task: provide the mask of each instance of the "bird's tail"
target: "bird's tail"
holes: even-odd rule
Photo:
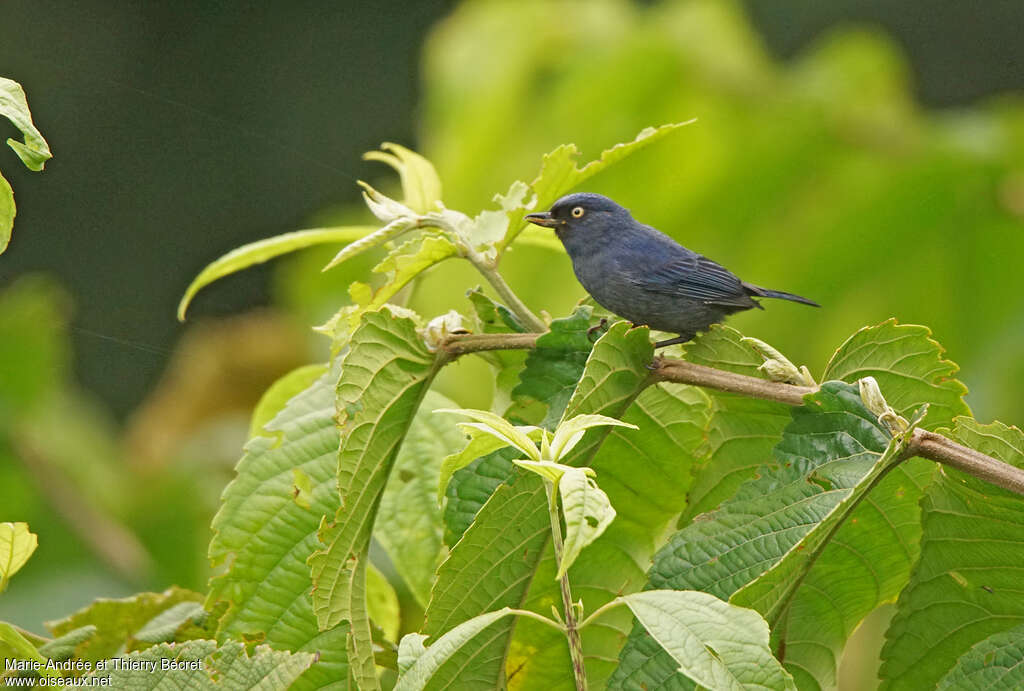
[[[818,303],[798,295],[786,292],[763,288],[749,284],[743,284],[755,295],[761,297],[765,297],[783,299],[791,301],[816,307],[821,307]]]

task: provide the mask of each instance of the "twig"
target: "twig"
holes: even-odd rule
[[[564,612],[565,630],[573,669],[575,684],[577,691],[587,691],[587,681],[584,656],[581,639],[572,600],[568,573],[566,572],[559,579]],[[548,504],[556,566],[561,569],[563,554],[563,544],[560,521],[553,484],[545,479],[545,486]]]
[[[653,364],[653,380],[683,383],[793,405],[802,405],[807,394],[815,392],[815,388],[770,381],[669,358],[657,358]],[[964,446],[942,435],[918,429],[914,433],[905,453],[908,456],[919,456],[954,468],[1016,494],[1024,495],[1024,470]],[[442,345],[443,349],[454,356],[485,350],[516,349],[529,349],[534,347],[538,334],[453,335]]]
[[[516,294],[506,282],[495,266],[494,266],[474,253],[467,257],[492,286],[509,308],[523,323],[524,327],[544,332],[547,328],[545,323],[530,310],[527,306]]]
[[[997,486],[1024,496],[1024,470],[1002,462],[938,434],[918,428],[914,433],[905,453],[909,456],[919,456],[942,463]]]

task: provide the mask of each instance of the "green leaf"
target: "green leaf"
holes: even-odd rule
[[[9,79],[0,77],[0,116],[8,118],[22,133],[24,138],[24,144],[10,137],[7,142],[28,169],[35,171],[42,171],[46,161],[52,157],[49,147],[39,130],[34,126],[24,91],[18,83]]]
[[[45,657],[58,661],[67,660],[73,656],[77,647],[96,635],[98,628],[94,625],[87,625],[72,630],[65,634],[49,641],[39,647],[39,653]]]
[[[367,609],[372,622],[378,626],[390,641],[397,640],[401,625],[400,614],[400,606],[397,594],[385,576],[371,563],[367,569],[367,585],[366,589]]]
[[[318,688],[343,681],[347,677],[345,646],[347,625],[321,633],[309,597],[310,579],[306,559],[318,547],[317,532],[321,517],[338,509],[337,470],[340,435],[335,423],[335,386],[340,373],[340,361],[306,390],[291,399],[266,428],[268,436],[251,438],[236,469],[236,477],[223,492],[222,505],[211,523],[214,533],[208,552],[214,567],[227,565],[211,580],[207,606],[211,611],[219,600],[230,605],[218,624],[217,639],[222,643],[230,639],[259,641],[280,649],[321,653],[319,662],[308,670],[293,688]],[[310,509],[302,508],[293,501],[295,467],[311,481]]]
[[[137,640],[149,643],[155,643],[174,642],[176,633],[179,629],[190,624],[201,624],[208,615],[200,601],[187,601],[173,605],[151,619],[132,636]]]
[[[179,320],[183,321],[188,307],[193,298],[202,288],[223,277],[287,253],[315,245],[329,243],[350,243],[356,241],[375,230],[374,226],[343,226],[295,231],[244,245],[229,252],[208,265],[198,274],[188,287],[179,304],[177,315]]]
[[[47,659],[16,629],[11,625],[5,622],[0,622],[0,651],[4,652],[4,659],[30,660],[44,665],[38,671],[41,675],[52,678],[61,678],[61,674],[55,670],[46,668]],[[4,675],[0,674],[0,680]]]
[[[17,210],[12,189],[10,185],[4,177],[0,174],[0,253],[5,251],[10,241],[15,216]]]
[[[567,468],[557,485],[561,498],[566,531],[561,562],[555,579],[560,579],[575,561],[583,549],[599,538],[615,518],[616,513],[604,491],[600,489],[592,477],[593,471],[588,468]]]
[[[435,595],[442,592],[445,597],[431,600],[431,606],[445,611],[448,627],[478,614],[505,606],[526,606],[547,615],[553,603],[560,602],[553,557],[548,546],[550,529],[544,485],[539,479],[519,474],[510,486],[502,486],[484,506],[438,573]],[[650,381],[647,367],[653,354],[647,329],[631,330],[626,322],[617,322],[595,344],[579,386],[575,389],[564,415],[567,420],[577,415],[595,414],[618,418]],[[504,675],[506,653],[508,670],[517,670],[515,684],[535,684],[534,688],[555,688],[572,675],[564,640],[538,622],[525,619],[516,623],[511,650],[507,641],[512,632],[512,622],[498,622],[482,644],[468,646],[459,662],[493,685]],[[598,574],[595,579],[608,590],[588,589],[572,593],[595,608],[600,593],[609,601],[624,584],[621,570],[605,568],[602,575],[596,564],[624,556],[617,546],[598,550],[600,539],[578,558],[574,571],[585,559]],[[591,429],[563,462],[573,466],[586,466],[608,434],[609,428]],[[608,655],[597,635],[598,647],[588,649],[588,654]],[[636,588],[643,584],[643,570],[634,565]],[[474,568],[460,571],[453,565],[474,562]],[[517,529],[515,543],[508,538],[512,526]],[[547,676],[556,676],[559,681],[550,684]],[[430,632],[441,633],[440,624]],[[493,504],[502,511],[489,511]],[[496,584],[505,584],[496,593]],[[547,556],[541,561],[542,547]],[[431,622],[429,607],[426,621]]]
[[[309,653],[280,651],[261,645],[248,654],[243,643],[232,641],[218,647],[214,641],[195,640],[175,645],[162,644],[120,657],[131,662],[108,666],[88,673],[83,678],[109,679],[108,685],[114,688],[139,690],[174,689],[227,689],[271,691],[290,687],[316,660],[316,655]]]
[[[712,407],[707,432],[708,452],[695,468],[694,479],[686,509],[680,521],[680,528],[698,515],[711,510],[733,495],[738,487],[751,477],[760,465],[772,459],[772,449],[781,438],[782,431],[790,419],[790,407],[785,404],[746,397],[738,394],[708,391]],[[686,347],[685,359],[694,363],[759,378],[764,378],[759,368],[763,359],[748,345],[742,341],[742,334],[728,326],[714,325]]]
[[[933,688],[975,644],[1024,622],[1024,600],[1021,596],[1021,566],[1024,562],[1024,507],[1019,496],[943,465],[935,474],[922,499],[920,558],[914,566],[909,585],[900,593],[895,615],[886,634],[880,674],[885,689]],[[962,444],[1020,468],[1024,468],[1024,432],[997,422],[986,425],[960,416],[949,435]]]
[[[607,426],[615,426],[633,429],[638,429],[635,425],[602,415],[585,414],[575,416],[559,424],[550,445],[551,453],[551,460],[557,461],[569,454],[582,439],[586,430],[594,427]]]
[[[652,554],[665,538],[667,529],[683,507],[696,450],[703,444],[703,431],[707,417],[708,396],[695,387],[665,383],[645,389],[621,418],[640,427],[641,432],[612,428],[589,465],[596,470],[602,487],[618,515],[601,537],[579,556],[569,573],[574,599],[583,599],[588,612],[624,593],[639,591],[646,582],[646,571]],[[511,670],[525,664],[520,677],[528,675],[530,689],[559,688],[572,685],[568,656],[556,633],[526,618],[517,622],[517,631],[508,665]],[[583,636],[588,678],[593,688],[606,687],[620,650],[634,622],[626,609],[617,609],[601,617],[598,625],[589,627]],[[560,599],[557,586],[551,580],[556,572],[553,557],[547,556],[539,565],[526,606],[539,612]]]
[[[826,484],[826,488],[843,488],[855,482],[839,501],[778,561],[765,572],[735,592],[730,598],[731,603],[756,610],[775,628],[780,618],[833,536],[858,505],[889,471],[903,460],[901,456],[913,427],[904,435],[891,439],[882,454],[874,458],[867,456],[863,460],[873,462],[866,473],[857,461],[842,454],[851,448],[822,417],[821,410],[816,410],[811,417],[804,417],[805,427],[798,427],[804,413],[794,412],[794,424],[788,428],[776,452],[779,461],[800,464],[824,454],[834,463],[843,465],[841,470],[819,465],[807,481]],[[828,410],[829,402],[821,401],[823,409],[829,412],[845,412],[841,406]],[[830,475],[837,472],[851,475],[850,479],[835,480]],[[821,448],[827,444],[833,448]]]
[[[38,536],[30,532],[27,523],[2,522],[0,526],[0,594],[5,590],[11,577],[21,569],[35,551],[38,545]]]
[[[188,603],[187,612],[199,616],[196,607],[204,599],[201,594],[174,587],[160,593],[141,593],[129,598],[117,599],[100,598],[84,608],[61,620],[46,623],[47,627],[55,637],[61,637],[89,625],[96,626],[96,633],[81,643],[75,651],[76,658],[94,662],[112,657],[125,650],[135,650],[147,642],[146,638],[137,639],[135,634],[146,631],[146,627],[159,615],[184,603]],[[191,617],[184,617],[177,623],[182,624]],[[173,616],[177,617],[183,610],[178,608]]]
[[[950,423],[954,416],[970,415],[970,411],[963,398],[967,391],[966,387],[952,376],[960,368],[954,363],[942,358],[944,351],[940,345],[930,337],[932,332],[924,326],[897,323],[895,319],[890,319],[876,326],[862,328],[850,337],[835,353],[826,367],[823,379],[839,379],[851,383],[865,376],[874,376],[887,402],[902,416],[909,418],[913,412],[925,404],[930,406],[921,427],[931,430]]]
[[[332,628],[347,620],[352,626],[350,644],[358,655],[352,666],[358,684],[377,686],[368,618],[362,615],[365,584],[364,573],[370,539],[383,492],[400,447],[434,375],[444,362],[426,349],[411,319],[395,317],[388,308],[364,314],[359,326],[353,334],[342,363],[342,374],[337,385],[336,406],[341,435],[337,474],[341,504],[331,519],[324,515],[318,535],[323,547],[308,558],[313,580],[313,608],[322,631]]]
[[[349,292],[355,304],[344,307],[325,324],[317,329],[331,337],[335,343],[335,350],[339,350],[349,336],[358,326],[363,315],[378,309],[384,305],[408,283],[424,271],[442,261],[458,254],[457,248],[446,238],[434,235],[423,235],[392,250],[372,271],[385,274],[385,281],[374,291],[369,285],[357,282],[350,285]],[[406,310],[405,317],[414,315],[411,311]],[[393,307],[393,311],[401,311],[401,308]]]
[[[482,423],[474,428],[479,432],[490,434],[494,436],[505,444],[514,447],[533,460],[540,460],[540,453],[538,447],[522,428],[517,427],[501,417],[489,411],[470,409],[455,408],[434,410],[435,413],[445,413],[462,415]],[[468,427],[468,423],[463,423]]]
[[[511,391],[514,403],[507,412],[507,416],[537,423],[552,430],[560,418],[578,382],[594,344],[587,332],[591,325],[592,307],[582,306],[576,308],[570,316],[552,321],[549,331],[539,337],[534,348],[527,355],[525,367],[519,375],[519,384]],[[534,408],[542,410],[541,415],[530,411]]]
[[[312,483],[309,477],[299,468],[292,468],[293,480],[293,499],[298,506],[305,509],[310,509],[312,500]]]
[[[621,597],[644,628],[672,657],[680,672],[699,684],[710,689],[739,691],[750,688],[781,689],[797,689],[792,678],[773,656],[769,647],[769,629],[767,623],[754,611],[728,604],[706,593],[694,591],[652,590]]]
[[[460,689],[471,688],[456,681],[456,672],[461,671],[446,664],[461,653],[464,648],[491,625],[513,613],[507,608],[477,616],[458,625],[439,638],[424,650],[416,650],[415,661],[399,679],[394,691],[418,691],[427,687],[428,683],[433,682],[440,688],[447,688],[453,685]],[[421,639],[416,639],[416,643],[421,643]]]
[[[327,371],[327,365],[321,364],[312,364],[297,368],[286,374],[274,382],[264,393],[254,409],[250,423],[249,432],[249,438],[267,434],[264,426],[272,420],[285,406],[288,401],[296,395],[308,388]]]
[[[425,616],[424,633],[436,638],[478,615],[504,607],[518,607],[524,598],[541,551],[549,543],[550,523],[543,483],[535,474],[523,472],[517,475],[510,484],[500,484],[481,509],[439,568]],[[511,628],[498,623],[493,634],[479,639],[459,652],[451,661],[451,666],[465,670],[452,681],[454,688],[487,691],[501,686],[505,675],[504,660]]]
[[[454,546],[464,534],[482,507],[494,493],[500,485],[511,480],[515,470],[514,460],[521,458],[521,453],[513,447],[505,447],[492,452],[473,461],[467,466],[454,473],[445,493],[446,499],[443,516],[445,525],[445,543],[450,546]]]
[[[425,607],[428,601],[436,567],[441,561],[443,526],[436,490],[441,473],[441,462],[463,442],[463,436],[447,419],[433,414],[435,408],[453,406],[454,402],[433,391],[426,393],[424,401],[414,418],[396,459],[395,465],[384,491],[373,535],[388,554],[397,571],[420,604]]]
[[[480,458],[500,449],[508,448],[508,444],[501,438],[479,428],[463,424],[458,428],[469,434],[469,440],[461,450],[448,456],[443,459],[440,471],[437,500],[440,505],[452,478],[455,473]]]
[[[441,182],[433,165],[421,155],[397,144],[385,142],[381,144],[382,151],[371,151],[364,154],[363,159],[386,163],[399,173],[403,194],[403,203],[417,213],[423,214],[436,208],[436,203],[441,200],[442,192]]]
[[[1007,689],[1024,688],[1024,624],[1003,632],[994,634],[976,644],[958,660],[956,666],[941,679],[936,687],[938,691],[988,691],[992,689]]]
[[[826,382],[818,392],[808,397],[809,404],[792,409],[793,419],[776,451],[778,461],[759,469],[756,477],[742,485],[736,495],[713,512],[678,531],[656,555],[649,574],[649,588],[704,591],[725,600],[782,561],[782,571],[767,575],[765,584],[785,586],[802,582],[775,578],[793,573],[812,564],[801,555],[801,541],[811,534],[813,542],[804,549],[819,549],[840,516],[834,513],[855,490],[864,493],[887,465],[877,466],[888,444],[889,436],[861,403],[858,388],[838,382]],[[636,629],[623,650],[613,683],[635,689],[644,684],[650,689],[675,684],[675,663],[654,641]],[[821,585],[832,597],[840,599],[850,593],[861,601],[860,584],[851,584],[841,591],[833,584]],[[862,543],[883,538],[890,539],[891,523],[880,528],[871,523],[869,532],[860,536]],[[812,531],[828,518],[833,523],[820,534]],[[792,593],[768,591],[779,596],[792,597]],[[864,587],[873,590],[881,586],[867,582]],[[787,626],[795,625],[792,611]],[[792,664],[787,647],[787,667]]]
[[[580,377],[593,344],[588,336],[590,307],[575,310],[569,317],[553,320],[549,331],[538,338],[535,348],[531,350],[521,371],[517,367],[523,356],[510,357],[505,353],[498,364],[499,391],[506,391],[511,378],[517,377],[519,381],[511,394],[514,401],[506,413],[506,417],[518,421],[539,422],[551,430],[557,424]],[[510,478],[513,468],[512,460],[518,457],[510,452],[499,450],[479,459],[453,475],[446,491],[445,521],[449,545],[454,543],[486,500],[500,483]],[[508,328],[518,331],[517,324],[506,319],[503,307],[495,304],[492,316],[483,300],[470,294],[470,298],[481,313],[483,323],[494,332],[501,332],[501,327],[494,323],[494,317],[501,318]]]
[[[564,144],[543,156],[540,172],[530,185],[536,199],[530,209],[546,210],[560,197],[591,177],[681,127],[695,121],[691,121],[666,124],[656,128],[648,127],[639,132],[633,140],[617,144],[603,151],[599,158],[591,161],[582,167],[577,166],[576,159],[580,153],[575,144]],[[502,243],[502,248],[507,247],[524,228],[523,218],[528,210],[525,206],[509,211],[509,231]]]

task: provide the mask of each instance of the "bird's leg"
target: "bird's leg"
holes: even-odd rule
[[[598,324],[588,329],[587,332],[588,339],[597,340],[590,338],[599,331],[603,332],[607,330],[607,318],[602,317]]]
[[[653,345],[655,349],[676,344],[684,343],[693,339],[696,333],[690,333],[688,334],[681,334],[676,337],[657,342]]]

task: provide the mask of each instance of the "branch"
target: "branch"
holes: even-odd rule
[[[799,386],[747,376],[675,359],[658,357],[652,365],[653,381],[672,381],[796,406],[803,404],[805,395],[818,390],[813,387]],[[1016,494],[1024,495],[1024,470],[1003,462],[962,445],[942,435],[919,429],[914,432],[906,451],[907,457],[919,456],[954,468]],[[487,350],[518,349],[532,349],[540,334],[503,334],[455,335],[448,338],[440,347],[453,356]]]

